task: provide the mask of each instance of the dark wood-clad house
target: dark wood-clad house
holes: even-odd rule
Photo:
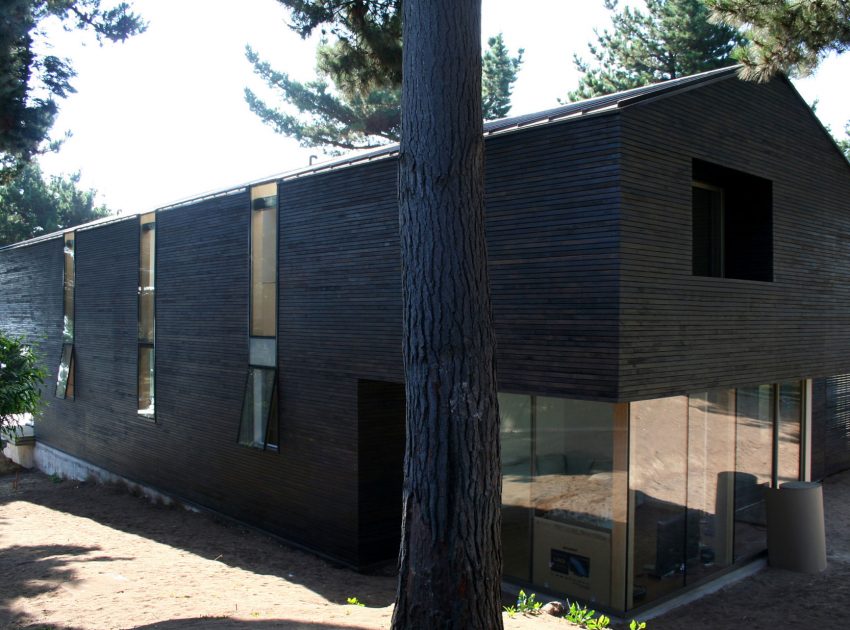
[[[620,611],[637,607],[752,558],[766,548],[762,489],[789,480],[818,478],[849,464],[847,400],[850,368],[850,166],[790,83],[782,77],[762,86],[740,82],[729,68],[486,125],[486,189],[489,260],[498,344],[502,444],[505,580]],[[50,405],[37,423],[36,463],[47,471],[108,472],[254,525],[355,568],[394,558],[399,539],[404,413],[395,148],[389,148],[134,216],[115,218],[0,249],[0,328],[38,340],[53,373]]]

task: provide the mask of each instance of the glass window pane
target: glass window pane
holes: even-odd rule
[[[276,340],[271,338],[250,338],[249,343],[249,364],[253,366],[276,367]]]
[[[502,527],[503,575],[530,582],[531,558],[531,522],[532,517],[531,502],[532,456],[531,396],[520,394],[499,394],[502,482]]]
[[[689,401],[687,501],[688,505],[687,526],[695,529],[687,532],[687,540],[697,540],[699,557],[688,557],[686,568],[686,582],[691,584],[733,562],[733,515],[735,452],[735,390],[728,389],[690,395]]]
[[[154,396],[155,390],[154,372],[155,364],[155,354],[153,346],[141,345],[138,348],[138,414],[148,417],[153,417],[155,414],[155,400]]]
[[[63,340],[67,343],[73,342],[74,336],[74,300],[75,278],[75,240],[74,233],[65,234],[63,250],[64,254],[63,295]]]
[[[612,605],[612,562],[623,561],[613,553],[613,511],[615,405],[604,403],[540,396],[535,398],[534,417],[535,428],[534,451],[535,474],[532,486],[532,503],[535,510],[533,525],[533,582],[551,590],[605,606]]]
[[[766,548],[766,529],[764,499],[764,488],[770,485],[772,473],[773,407],[773,395],[774,389],[772,385],[737,388],[737,393],[735,501],[735,560],[745,558]]]
[[[269,183],[253,186],[251,190],[251,195],[252,209],[259,210],[259,209],[277,207],[277,182],[271,182]]]
[[[789,481],[800,480],[800,446],[802,403],[802,383],[798,381],[779,384],[778,450],[778,466],[777,475],[779,484]]]
[[[155,214],[141,216],[140,226],[139,285],[138,289],[139,301],[139,329],[138,333],[139,341],[153,343],[155,334],[155,258]]]
[[[277,253],[277,212],[275,208],[252,211],[251,296],[251,336],[270,337],[276,336]]]
[[[275,381],[275,369],[251,368],[249,372],[244,399],[239,435],[239,444],[260,448],[266,447],[268,425],[274,397]],[[275,428],[273,433],[277,433]]]
[[[59,367],[57,371],[57,382],[55,395],[59,398],[74,398],[74,373],[73,350],[73,344],[63,344],[62,353]]]
[[[634,508],[633,529],[633,598],[635,606],[651,601],[684,585],[684,570],[687,560],[698,555],[698,541],[694,538],[688,539],[687,532],[698,531],[698,526],[686,528],[688,417],[689,404],[687,396],[681,396],[630,403],[630,465],[629,486]]]

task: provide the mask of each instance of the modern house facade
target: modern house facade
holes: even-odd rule
[[[501,392],[504,579],[613,610],[629,610],[712,576],[765,550],[763,489],[788,480],[817,478],[849,464],[845,397],[850,384],[850,327],[850,166],[787,79],[759,85],[740,82],[730,68],[490,124],[485,127],[487,234]],[[0,328],[38,340],[56,381],[49,407],[37,424],[37,450],[91,464],[152,488],[253,524],[349,566],[363,568],[395,556],[398,546],[404,426],[404,393],[401,354],[401,299],[395,149],[390,149],[331,163],[130,217],[120,217],[0,249]]]

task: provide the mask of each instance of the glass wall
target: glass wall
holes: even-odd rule
[[[735,558],[742,558],[766,549],[766,523],[764,497],[764,488],[771,484],[773,467],[773,429],[775,408],[774,385],[762,385],[737,389],[735,492]]]
[[[622,607],[624,580],[626,506],[626,406],[519,394],[500,394],[503,488],[503,550],[506,576],[540,585],[547,590],[606,606]]]
[[[156,217],[155,212],[140,216],[139,246],[138,322],[138,383],[138,414],[151,419],[155,418],[155,263],[156,241]]]
[[[777,431],[777,480],[779,484],[789,481],[799,480],[801,471],[800,467],[801,459],[801,427],[803,408],[802,402],[803,396],[802,382],[798,381],[779,383],[779,403]]]
[[[707,391],[684,396],[630,403],[630,454],[629,483],[633,513],[630,531],[632,555],[631,583],[628,588],[634,607],[654,600],[681,587],[699,582],[738,560],[746,559],[766,548],[764,487],[800,477],[800,423],[804,403],[801,382]]]
[[[689,400],[688,423],[688,463],[687,480],[686,559],[685,576],[687,584],[692,584],[733,563],[733,514],[735,451],[735,389],[725,389],[690,395]]]
[[[688,541],[686,535],[687,512],[688,432],[689,399],[685,396],[633,402],[630,406],[630,462],[629,485],[633,509],[631,541],[633,550],[632,571],[633,579],[631,593],[632,605],[640,605],[684,586],[684,559],[694,554],[693,541]]]
[[[766,549],[764,487],[800,477],[801,421],[806,403],[802,381],[731,389],[720,389],[680,396],[618,404],[600,403],[525,394],[500,394],[503,494],[503,552],[505,577],[541,590],[615,610],[632,609],[714,576],[716,572]]]

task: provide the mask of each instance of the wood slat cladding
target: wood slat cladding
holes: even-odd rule
[[[760,86],[731,79],[625,109],[621,114],[623,133],[622,186],[621,300],[619,398],[629,400],[696,391],[709,388],[771,382],[847,372],[850,343],[850,255],[850,168],[800,99],[784,79]],[[773,282],[765,282],[691,275],[691,192],[694,159],[769,180],[773,187]]]
[[[497,345],[497,370],[500,391],[530,392],[576,398],[614,399],[617,385],[619,189],[619,118],[615,115],[602,115],[490,138],[486,145],[486,201],[489,268]]]
[[[134,450],[134,436],[126,420],[136,418],[136,360],[138,252],[138,226],[135,220],[129,219],[98,228],[75,231],[75,321],[74,344],[75,366],[75,398],[66,400],[52,398],[37,426],[38,440],[105,468],[133,477],[150,464]]]
[[[136,218],[81,231],[78,241],[78,396],[76,401],[57,401],[48,412],[38,433],[43,442],[122,475],[262,527],[349,564],[363,566],[394,556],[399,527],[388,506],[395,501],[375,462],[395,462],[398,454],[381,443],[381,435],[403,436],[403,413],[359,414],[375,404],[363,382],[382,382],[394,392],[389,410],[399,410],[398,389],[401,380],[401,284],[395,159],[391,159],[283,182],[279,186],[279,334],[280,452],[276,454],[237,446],[236,440],[248,359],[248,193],[238,193],[165,210],[157,214],[156,423],[136,415],[136,349],[138,226]],[[616,116],[601,116],[487,139],[487,226],[502,389],[587,398],[611,397],[616,389],[618,132]],[[50,269],[35,276],[54,278],[52,335],[61,333],[61,241],[56,241]],[[37,285],[27,294],[22,275],[13,289],[32,305],[48,293]],[[0,252],[0,261],[30,256],[48,243]]]
[[[57,237],[25,247],[17,247],[0,252],[0,328],[5,334],[23,337],[33,344],[43,361],[48,374],[43,390],[45,397],[52,403],[62,344],[63,300],[63,242],[61,234]],[[64,402],[56,400],[56,405]]]
[[[373,404],[364,382],[402,383],[401,342],[401,280],[395,159],[390,159],[281,183],[279,351],[282,455],[287,443],[322,444],[325,452],[316,454],[316,462],[335,455],[340,481],[359,476],[356,513],[359,519],[358,563],[363,566],[395,556],[400,523],[387,508],[398,500],[387,494],[395,474],[385,470],[386,479],[375,481],[375,463],[394,459],[392,436],[403,435],[403,414],[357,415]],[[488,139],[486,192],[488,244],[496,329],[499,378],[501,389],[588,398],[612,396],[616,388],[617,282],[617,117],[602,116]],[[355,475],[349,456],[363,468]],[[392,444],[379,439],[384,432]]]
[[[845,374],[822,379],[816,379],[813,383],[813,403],[812,407],[813,424],[812,447],[812,479],[819,479],[850,468],[850,375]]]
[[[500,390],[603,401],[636,400],[706,389],[848,373],[850,258],[850,169],[786,83],[752,86],[729,79],[614,111],[493,136],[486,140],[487,232]],[[77,400],[53,400],[37,430],[43,442],[122,475],[266,529],[352,566],[366,566],[395,555],[399,444],[404,435],[401,345],[401,280],[395,159],[389,158],[279,182],[278,380],[280,431],[278,454],[238,446],[237,435],[248,367],[249,197],[247,190],[160,211],[157,215],[156,423],[136,415],[138,224],[136,217],[79,231],[77,241]],[[692,276],[691,190],[694,159],[771,181],[773,245],[772,282]],[[62,241],[58,238],[0,251],[0,324],[18,334],[44,335],[48,369],[55,374],[61,347],[62,297]]]

